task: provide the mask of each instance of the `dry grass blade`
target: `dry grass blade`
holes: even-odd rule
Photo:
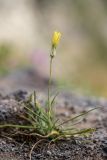
[[[45,140],[43,139],[41,139],[33,145],[30,151],[29,156],[30,160],[32,159],[31,156],[34,149],[37,145],[43,141]]]

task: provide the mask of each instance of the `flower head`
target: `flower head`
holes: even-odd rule
[[[56,31],[53,33],[52,40],[52,46],[56,48],[59,43],[61,37],[61,33]]]
[[[54,56],[55,58],[56,52],[56,48],[59,43],[61,37],[61,33],[56,31],[53,33],[52,40],[52,48],[50,56],[53,58]]]

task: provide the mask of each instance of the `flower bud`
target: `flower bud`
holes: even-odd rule
[[[54,57],[56,54],[56,48],[59,43],[61,37],[61,33],[56,31],[53,33],[52,40],[52,46],[51,55],[49,56]]]
[[[53,33],[52,42],[52,46],[54,46],[56,48],[59,43],[61,37],[61,33],[56,31]]]

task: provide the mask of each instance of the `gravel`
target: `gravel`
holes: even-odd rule
[[[94,132],[91,136],[82,138],[78,137],[74,139],[69,139],[61,140],[52,144],[48,148],[48,142],[41,142],[38,146],[32,153],[32,160],[66,160],[64,159],[71,160],[106,160],[107,158],[107,104],[107,100],[103,98],[87,97],[86,97],[72,93],[64,92],[64,93],[60,95],[55,106],[56,112],[56,116],[58,116],[61,120],[66,119],[70,117],[97,106],[101,106],[102,107],[92,112],[86,117],[83,120],[83,122],[76,126],[79,128],[83,128],[92,127],[97,128],[96,132]],[[1,129],[0,140],[0,160],[29,160],[29,153],[31,149],[31,147],[37,142],[33,139],[31,140],[21,139],[20,141],[20,137],[16,138],[6,137],[2,133],[6,133],[11,131],[7,129]],[[4,96],[0,95],[0,123],[13,123],[18,122],[19,124],[22,123],[18,116],[19,113],[19,115],[23,113],[23,106],[20,102],[23,100],[25,100],[28,95],[25,91],[20,90],[15,92],[14,92]],[[41,101],[43,103],[46,97],[45,91],[44,93],[40,93],[40,96],[38,97]]]

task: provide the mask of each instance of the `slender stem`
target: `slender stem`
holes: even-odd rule
[[[50,62],[50,66],[49,77],[48,90],[48,112],[50,115],[51,108],[50,95],[50,89],[51,85],[52,73],[52,63],[53,57],[51,55]]]

